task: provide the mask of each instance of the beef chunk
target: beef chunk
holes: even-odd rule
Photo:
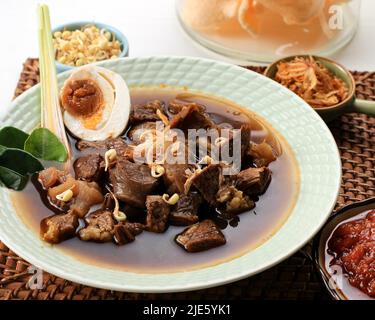
[[[58,184],[53,187],[49,188],[47,193],[50,201],[53,205],[59,208],[64,211],[70,210],[74,210],[77,215],[81,218],[86,215],[86,214],[93,205],[103,202],[103,196],[97,183],[95,182],[89,182],[77,180],[69,175],[64,175],[60,170],[60,174],[63,179],[60,179]],[[69,189],[73,191],[73,196],[70,200],[65,202],[57,199],[58,195]]]
[[[147,212],[146,223],[146,230],[153,232],[160,233],[164,232],[167,228],[167,224],[170,211],[169,205],[163,200],[161,196],[156,195],[147,196],[146,203]]]
[[[127,219],[131,220],[132,221],[144,221],[146,216],[145,210],[128,205],[122,206],[120,203],[120,210],[126,215]],[[101,207],[102,210],[105,210],[113,212],[115,208],[115,202],[113,198],[110,194],[111,193],[107,193],[104,198],[104,201]]]
[[[219,205],[220,206],[225,205],[224,209],[226,213],[237,214],[249,210],[253,209],[255,207],[255,203],[241,191],[230,185],[225,185],[221,187],[216,196],[216,199]]]
[[[64,175],[64,179],[60,179],[57,185],[54,185],[54,186],[47,189],[47,192],[48,198],[51,204],[63,211],[68,211],[72,203],[75,196],[77,196],[78,192],[78,188],[75,179],[69,175],[65,176]],[[65,191],[70,189],[73,193],[73,197],[70,201],[66,202],[57,199],[57,196]]]
[[[249,124],[245,124],[240,127],[241,132],[241,158],[242,160],[245,155],[250,146],[251,142],[250,140],[251,136],[251,129]]]
[[[273,152],[272,148],[268,143],[264,142],[259,144],[253,143],[251,145],[247,152],[249,156],[253,159],[254,164],[258,167],[262,167],[267,166],[272,162],[276,160],[276,157]]]
[[[207,166],[207,167],[200,171],[195,172],[191,178],[191,184],[199,191],[202,196],[210,205],[215,206],[217,202],[216,199],[216,195],[219,189],[223,182],[222,168],[220,164],[211,164]]]
[[[76,195],[73,199],[69,209],[75,210],[80,218],[84,217],[91,207],[96,204],[102,203],[104,199],[99,187],[96,182],[76,181],[76,186],[78,190]]]
[[[168,112],[174,115],[178,114],[183,108],[188,106],[190,105],[194,105],[199,108],[199,109],[203,114],[205,111],[205,110],[204,106],[197,104],[198,103],[185,102],[174,100],[173,100],[169,102],[168,107]]]
[[[189,129],[203,129],[216,128],[216,126],[206,113],[204,112],[200,106],[194,103],[192,103],[183,107],[180,112],[173,117],[170,122],[170,128],[178,128],[185,131]]]
[[[187,195],[181,195],[178,202],[174,207],[169,216],[169,220],[172,225],[183,226],[190,225],[198,222],[198,209],[202,201],[201,196],[197,193],[190,193]]]
[[[88,149],[106,150],[115,148],[115,149],[124,147],[126,145],[125,141],[121,138],[109,138],[109,139],[97,141],[88,141],[82,140],[77,143],[77,149],[81,151]]]
[[[140,221],[144,221],[146,216],[145,210],[139,209],[141,208],[137,208],[127,205],[123,208],[122,212],[123,211],[127,218],[133,221],[133,220]]]
[[[158,110],[162,111],[163,107],[163,103],[162,102],[158,100],[153,100],[155,101],[150,101],[145,104],[141,105],[136,105],[132,108],[130,116],[130,122],[151,121],[156,121],[160,120],[159,116],[157,114],[157,110]]]
[[[169,102],[167,109],[170,114],[175,115],[179,113],[186,104],[184,103],[180,103],[176,101],[173,101]]]
[[[98,181],[101,177],[104,170],[104,162],[102,157],[98,154],[91,154],[78,158],[74,163],[74,168],[76,179],[84,180],[89,181]]]
[[[132,140],[133,143],[137,145],[145,141],[145,139],[149,139],[151,135],[153,130],[156,130],[156,123],[154,122],[146,121],[148,122],[143,122],[136,125],[131,128],[128,133],[128,137]],[[146,135],[146,132],[150,132],[148,133]],[[142,135],[142,140],[141,138]]]
[[[184,185],[187,179],[187,177],[186,170],[192,167],[187,164],[171,164],[165,163],[163,166],[165,170],[165,172],[163,176],[164,183],[167,187],[167,192],[170,194],[177,193],[179,194],[184,192]]]
[[[119,245],[123,245],[134,241],[135,240],[135,236],[139,234],[143,231],[143,225],[139,223],[134,223],[127,222],[123,223],[120,223],[115,226],[114,231],[114,238],[115,242]]]
[[[38,175],[38,179],[44,189],[48,189],[55,186],[60,183],[62,183],[65,178],[65,172],[61,171],[54,167],[50,167],[46,169],[41,171]]]
[[[86,141],[82,140],[77,143],[77,149],[81,151],[83,151],[89,149],[93,149],[99,152],[101,156],[105,157],[104,156],[105,152],[110,149],[115,149],[118,155],[122,157],[124,157],[128,159],[132,159],[132,148],[126,144],[124,140],[122,138],[118,137],[119,138],[111,138],[101,141]]]
[[[233,151],[235,138],[236,139],[240,134],[241,144],[241,161],[248,151],[250,147],[250,143],[251,134],[250,125],[246,124],[245,124],[240,127],[240,131],[229,131],[229,138],[228,136],[228,135],[222,136],[229,139],[222,145],[219,151],[222,151],[223,148],[225,148],[227,154],[228,152],[228,156],[235,156]],[[226,159],[222,159],[220,160],[224,160]]]
[[[41,231],[41,236],[44,241],[54,244],[56,244],[75,236],[75,232],[79,224],[77,215],[72,211],[66,214],[54,215],[46,218],[41,221],[40,229]]]
[[[227,242],[223,234],[213,221],[207,219],[201,222],[188,227],[181,233],[176,236],[176,242],[183,247],[186,251],[191,252],[197,252],[207,250],[219,246],[223,245]]]
[[[244,191],[246,194],[257,195],[263,194],[268,186],[271,179],[271,172],[266,166],[261,168],[250,168],[243,170],[239,173],[237,175],[234,180],[235,180],[235,184],[237,189]]]
[[[112,216],[112,212],[103,210],[100,209],[91,213],[85,220],[87,226],[79,231],[79,235],[80,239],[84,241],[103,242],[108,242],[112,240],[113,231],[114,227],[114,221]]]
[[[107,193],[104,197],[103,203],[102,204],[101,209],[105,211],[113,211],[115,207],[115,201],[111,194],[109,193]]]
[[[150,168],[147,165],[134,163],[124,159],[122,159],[117,161],[116,165],[109,170],[109,178],[113,188],[115,196],[120,200],[132,206],[139,208],[145,208],[146,195],[150,194],[158,186],[158,180],[151,176]]]
[[[207,201],[209,205],[216,207],[220,207],[224,206],[225,212],[237,213],[252,209],[255,205],[253,201],[251,200],[233,185],[232,178],[224,177],[222,171],[222,164],[209,164],[207,167],[200,171],[196,171],[189,179],[192,186],[193,186],[199,191],[203,198]]]

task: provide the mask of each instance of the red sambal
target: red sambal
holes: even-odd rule
[[[347,276],[350,284],[356,287],[371,297],[375,297],[375,210],[370,210],[365,218],[346,222],[340,225],[334,232],[328,243],[328,252],[335,258],[331,261],[331,265],[340,265]]]

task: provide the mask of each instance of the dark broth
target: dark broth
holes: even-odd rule
[[[205,106],[207,111],[217,123],[225,122],[237,127],[246,122],[251,122],[252,128],[252,141],[259,142],[265,139],[272,145],[279,155],[278,159],[269,165],[272,172],[272,180],[266,193],[260,197],[255,209],[241,214],[235,219],[231,220],[223,231],[227,240],[226,245],[200,253],[187,253],[174,242],[175,235],[182,231],[183,227],[170,226],[166,232],[162,234],[144,232],[136,238],[134,242],[121,247],[111,243],[105,243],[101,244],[81,241],[75,238],[56,245],[56,249],[76,258],[83,262],[103,267],[143,273],[152,273],[186,271],[206,267],[228,261],[242,255],[267,241],[285,223],[293,208],[298,194],[299,186],[298,166],[291,150],[284,139],[273,129],[257,116],[227,101],[201,95],[192,94],[185,90],[180,90],[164,88],[132,88],[131,93],[132,104],[143,103],[150,100],[157,99],[167,102],[175,98],[197,102]],[[41,202],[39,193],[33,184],[29,183],[24,192],[12,192],[13,202],[16,210],[26,224],[33,230],[38,233],[41,220],[53,213]]]

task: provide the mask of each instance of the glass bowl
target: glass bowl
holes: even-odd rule
[[[267,63],[284,56],[299,54],[310,54],[328,56],[333,54],[348,44],[356,32],[360,13],[360,0],[230,0],[177,0],[176,5],[178,18],[184,30],[196,42],[210,50],[232,59],[240,63],[252,62],[259,63]]]

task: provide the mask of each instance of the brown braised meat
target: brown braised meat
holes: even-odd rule
[[[104,162],[102,156],[96,153],[97,154],[91,154],[78,158],[74,163],[74,168],[76,179],[84,180],[89,181],[99,181],[104,171]]]
[[[105,152],[110,149],[115,149],[117,153],[118,156],[121,156],[130,159],[132,159],[132,148],[126,144],[124,140],[123,139],[119,137],[120,138],[112,138],[101,141],[88,141],[82,140],[77,143],[77,149],[81,151],[89,149],[92,149],[100,153],[101,156],[104,156]]]
[[[198,213],[198,209],[202,201],[202,197],[197,193],[190,193],[187,195],[181,195],[177,204],[173,208],[169,216],[169,220],[170,224],[178,226],[185,226],[190,225],[195,223],[199,221]]]
[[[125,205],[120,207],[120,210],[124,213],[126,217],[132,221],[142,221],[142,223],[145,219],[146,215],[146,211],[140,208],[133,207],[129,205]],[[109,211],[113,212],[115,208],[115,202],[111,194],[107,193],[105,197],[104,201],[101,207],[102,210]]]
[[[142,233],[144,227],[143,225],[139,223],[134,223],[127,222],[123,223],[120,223],[115,226],[114,231],[114,238],[115,242],[119,245],[123,245],[134,241],[136,236],[141,233]]]
[[[226,239],[221,231],[212,220],[208,220],[208,219],[188,227],[181,233],[176,236],[176,242],[181,246],[188,252],[197,252],[206,250],[226,244]]]
[[[255,207],[255,203],[247,196],[243,194],[243,192],[237,189],[231,185],[223,185],[217,193],[216,198],[218,205],[224,209],[226,213],[237,214],[253,209]]]
[[[39,172],[39,180],[44,187],[51,184],[52,179],[48,180],[48,184],[46,183],[47,175],[51,174],[54,176],[58,175],[59,177],[57,183],[53,184],[54,186],[47,189],[47,192],[49,200],[53,205],[64,211],[73,210],[80,218],[84,217],[91,207],[96,204],[101,203],[104,199],[100,189],[96,182],[89,182],[77,180],[62,171],[52,170],[50,168]],[[60,200],[57,198],[67,190],[71,190],[73,194],[70,199]]]
[[[186,104],[177,102],[177,101],[173,101],[175,100],[169,102],[167,109],[170,114],[175,115],[179,113]]]
[[[96,182],[91,182],[77,181],[77,187],[78,189],[77,194],[74,198],[70,207],[71,209],[75,210],[80,218],[84,217],[89,210],[93,205],[98,204],[102,202],[104,198],[99,187]]]
[[[84,241],[103,242],[108,242],[112,240],[113,231],[114,227],[114,221],[112,216],[112,212],[100,209],[88,215],[85,220],[87,226],[79,231],[79,235],[80,239]]]
[[[250,168],[243,170],[239,173],[237,175],[234,179],[235,181],[235,185],[237,189],[241,190],[247,194],[254,195],[258,195],[263,194],[266,190],[271,180],[271,172],[266,166],[261,168]]]
[[[158,185],[158,180],[151,176],[151,170],[147,165],[134,163],[124,159],[119,159],[115,166],[109,170],[109,179],[113,187],[114,193],[117,198],[125,203],[138,208],[145,208],[145,204],[146,196],[152,193]]]
[[[233,151],[233,149],[235,146],[237,136],[240,140],[241,148],[241,161],[248,151],[250,147],[251,130],[249,124],[245,124],[240,127],[240,131],[236,130],[237,131],[230,130],[228,136],[227,132],[225,135],[221,130],[220,137],[225,138],[224,142],[220,145],[219,151],[221,152],[220,156],[227,156],[229,157],[236,156]],[[221,158],[222,161],[226,159]]]
[[[251,145],[247,152],[250,157],[252,157],[254,164],[258,167],[262,167],[267,166],[272,162],[276,160],[276,157],[273,152],[272,148],[268,143],[264,142],[259,144],[253,143]]]
[[[184,192],[184,185],[187,179],[186,169],[187,171],[191,166],[187,164],[171,164],[165,163],[163,166],[165,170],[165,172],[163,176],[164,183],[167,187],[167,193],[170,194],[177,193],[179,194]]]
[[[147,139],[149,139],[156,129],[156,122],[147,121],[138,124],[134,126],[130,129],[128,133],[128,137],[132,140],[133,143],[137,145],[143,142]]]
[[[67,190],[71,190],[73,193],[73,197],[77,195],[78,193],[77,180],[73,178],[73,177],[69,175],[64,175],[66,176],[60,176],[63,177],[59,179],[58,183],[54,185],[54,186],[47,189],[47,193],[50,201],[56,206],[62,208],[60,209],[64,209],[63,206],[69,206],[70,202],[65,201],[65,203],[60,203],[61,201],[57,199],[57,196]],[[44,170],[39,173],[39,178],[43,173],[44,175]],[[41,180],[40,177],[39,180]]]
[[[175,115],[181,112],[182,108],[193,104],[199,108],[201,112],[205,112],[205,107],[196,103],[186,102],[174,100],[173,100],[171,101],[170,101],[167,108],[169,113],[173,115]]]
[[[251,131],[250,124],[245,124],[240,127],[241,132],[241,158],[242,160],[247,151],[250,147],[251,142],[250,141],[251,135]]]
[[[77,215],[71,211],[69,213],[63,214],[54,215],[46,218],[42,220],[40,225],[41,235],[42,239],[47,242],[54,244],[60,243],[60,242],[68,239],[74,237],[77,228],[79,224]]]
[[[104,210],[113,211],[115,207],[115,201],[110,193],[107,193],[104,197],[103,204],[102,202],[101,209]]]
[[[130,122],[152,121],[156,121],[160,120],[159,116],[157,114],[157,110],[158,110],[162,111],[163,107],[163,103],[162,102],[158,100],[153,100],[155,101],[150,101],[145,104],[141,105],[136,105],[132,108],[130,116]]]
[[[197,129],[195,130],[201,129],[216,128],[215,124],[210,118],[202,109],[202,107],[194,103],[190,103],[183,107],[180,112],[173,117],[170,122],[170,128],[178,128],[185,131],[189,129]]]
[[[70,209],[75,211],[77,215],[81,218],[85,216],[89,210],[93,205],[101,203],[104,199],[99,187],[96,182],[87,182],[83,181],[75,180],[72,187],[73,194],[73,198],[68,202],[64,203],[69,206]],[[52,188],[48,190],[48,195],[52,202],[61,202],[56,199],[56,194],[59,194],[59,191],[55,189],[60,187],[61,192],[67,190],[66,186],[62,185]]]
[[[133,207],[129,205],[125,205],[122,211],[126,216],[128,218],[133,221],[133,220],[140,221],[144,221],[144,220],[146,216],[145,210],[139,208]]]
[[[147,214],[146,221],[146,230],[151,232],[162,233],[167,229],[167,225],[168,219],[170,212],[170,208],[168,204],[162,199],[162,196],[154,195],[148,195],[146,201]]]
[[[191,184],[199,191],[202,196],[210,205],[215,206],[217,203],[216,196],[219,189],[223,182],[222,168],[220,164],[209,164],[207,167],[200,171],[196,171],[191,178]]]
[[[201,195],[208,203],[210,205],[214,207],[219,207],[229,213],[239,213],[254,208],[255,203],[234,186],[233,186],[230,178],[226,178],[223,176],[222,169],[223,168],[221,164],[210,164],[202,170],[195,172],[191,177],[191,185],[199,191]]]
[[[56,243],[76,235],[83,241],[104,242],[113,241],[120,245],[134,241],[136,236],[144,230],[157,233],[165,232],[169,224],[179,226],[190,226],[176,236],[176,242],[189,252],[195,252],[205,250],[225,244],[226,240],[220,229],[213,221],[233,218],[232,214],[237,214],[254,208],[255,204],[252,199],[266,191],[271,179],[271,172],[267,167],[270,162],[276,159],[270,145],[266,143],[256,144],[250,142],[251,135],[250,124],[238,121],[230,122],[237,130],[230,130],[228,138],[220,125],[215,123],[204,107],[197,103],[175,99],[165,106],[163,102],[156,100],[132,107],[126,138],[121,137],[107,139],[103,141],[79,141],[76,145],[78,150],[82,152],[73,165],[75,177],[51,167],[39,173],[39,181],[46,191],[50,203],[68,214],[51,216],[41,222],[42,238],[49,242]],[[166,152],[162,165],[165,170],[135,161],[136,146],[157,135],[159,120],[172,129],[181,129],[184,135],[175,140],[169,139],[168,130],[163,131]],[[229,166],[226,161],[237,155],[241,158],[241,171],[229,176],[225,171]],[[117,156],[112,158],[107,172],[104,172],[104,154],[111,149],[116,149]],[[216,129],[219,136],[210,131],[204,137],[200,134],[194,137],[186,135],[189,129],[196,130]],[[160,194],[179,194],[179,201],[173,205],[168,204]],[[128,220],[119,222],[112,216],[115,206],[120,208]],[[219,158],[213,153],[223,151],[223,147],[228,150],[229,159]],[[105,186],[113,190],[104,197],[100,186]],[[102,208],[90,213],[91,206],[102,203]],[[85,225],[77,231],[80,219],[85,219]],[[208,211],[204,218],[198,211],[204,208]],[[233,150],[236,142],[241,143],[241,150]],[[176,164],[171,163],[169,156],[179,158]],[[155,157],[160,143],[152,150]],[[180,164],[181,156],[185,156],[185,162]],[[208,158],[204,156],[201,151],[207,151]],[[180,149],[174,146],[186,147],[184,151]],[[191,145],[186,139],[194,139]],[[215,213],[223,213],[218,217],[214,217]],[[200,221],[209,217],[213,219]]]
[[[65,178],[65,173],[61,171],[54,167],[50,167],[40,172],[38,176],[38,180],[41,184],[44,189],[48,189],[57,185],[58,184],[63,182]]]

